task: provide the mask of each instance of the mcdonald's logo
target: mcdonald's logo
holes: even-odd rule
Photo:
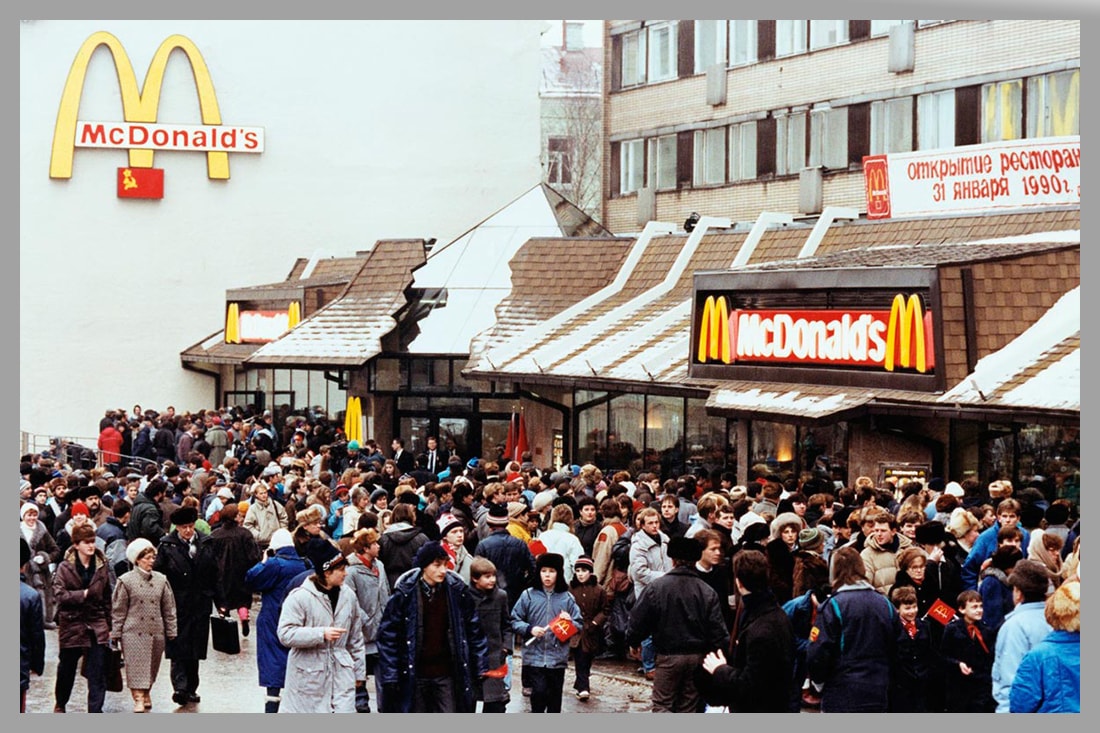
[[[698,330],[697,362],[705,363],[709,360],[720,360],[726,364],[730,364],[732,360],[731,340],[729,330],[729,311],[726,296],[707,296],[703,308]]]
[[[894,371],[896,367],[913,368],[920,373],[926,373],[934,368],[934,347],[932,336],[931,312],[922,314],[921,298],[913,293],[907,298],[899,293],[893,300],[887,324],[885,351],[883,366],[886,371]]]
[[[220,112],[209,70],[201,53],[192,41],[181,35],[171,35],[160,44],[153,57],[140,92],[131,60],[120,42],[112,33],[101,31],[90,35],[79,48],[66,80],[61,99],[53,138],[49,172],[50,178],[67,179],[72,177],[73,157],[75,147],[91,147],[128,149],[130,169],[152,169],[155,150],[188,150],[206,153],[208,178],[223,180],[229,179],[228,152],[263,152],[263,128],[223,126]],[[102,45],[111,52],[120,88],[124,123],[85,122],[77,119],[89,63],[93,54]],[[156,125],[166,66],[171,53],[178,49],[185,54],[191,67],[199,102],[202,125]]]
[[[888,160],[886,155],[863,157],[868,219],[876,219],[891,218],[891,204],[888,171]]]

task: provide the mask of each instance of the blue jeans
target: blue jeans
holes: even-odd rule
[[[645,638],[641,643],[641,659],[644,672],[649,672],[654,670],[656,666],[657,655],[653,645],[652,636]]]

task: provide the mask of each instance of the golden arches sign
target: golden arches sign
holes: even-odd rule
[[[64,87],[55,127],[50,162],[50,178],[71,179],[78,111],[89,64],[94,50],[105,45],[112,55],[121,93],[124,121],[139,123],[156,123],[167,61],[172,51],[178,49],[186,54],[193,73],[203,123],[207,125],[222,125],[221,118],[213,84],[205,60],[195,44],[190,39],[178,34],[171,35],[161,43],[154,55],[140,92],[132,64],[120,41],[109,32],[99,31],[88,37],[77,52]],[[208,178],[225,180],[229,178],[228,154],[224,151],[207,151]],[[136,168],[152,168],[154,151],[149,149],[129,149],[129,165]]]
[[[907,368],[915,368],[920,374],[928,371],[927,349],[924,319],[920,297],[914,293],[907,299],[900,293],[894,298],[891,308],[887,328],[884,368],[888,371],[893,371],[895,367],[895,350],[900,344],[900,354],[896,365]]]
[[[726,296],[708,296],[705,300],[699,327],[697,361],[704,363],[710,360],[719,360],[729,365],[732,361],[732,352],[729,328],[729,311]]]

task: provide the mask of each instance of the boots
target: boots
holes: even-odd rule
[[[133,713],[145,713],[146,711],[144,700],[144,691],[139,689],[132,689],[131,691],[134,702],[134,706]]]
[[[146,711],[151,710],[152,706],[151,698],[148,689],[144,689],[146,690],[142,690],[143,700],[143,706]]]

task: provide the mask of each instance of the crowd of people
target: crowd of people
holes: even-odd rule
[[[44,673],[45,629],[56,629],[59,644],[53,712],[67,712],[79,663],[87,684],[87,711],[100,713],[120,655],[135,714],[151,710],[150,691],[166,658],[176,706],[196,706],[214,618],[248,636],[255,627],[258,684],[266,694],[264,712],[505,712],[519,648],[521,690],[532,712],[560,712],[568,666],[577,701],[592,699],[591,672],[596,660],[637,660],[637,677],[651,683],[653,712],[797,712],[808,707],[827,712],[1078,712],[1080,707],[1080,519],[1077,505],[1045,494],[1040,483],[872,480],[861,476],[849,486],[823,475],[780,476],[759,465],[746,486],[729,473],[701,471],[663,481],[653,473],[603,472],[593,464],[540,470],[526,453],[517,460],[462,459],[453,442],[427,438],[425,452],[415,456],[395,437],[388,457],[374,440],[354,441],[318,415],[250,416],[238,410],[158,413],[135,406],[132,412],[108,410],[100,426],[100,453],[92,465],[62,444],[21,458],[21,712],[32,677]]]

